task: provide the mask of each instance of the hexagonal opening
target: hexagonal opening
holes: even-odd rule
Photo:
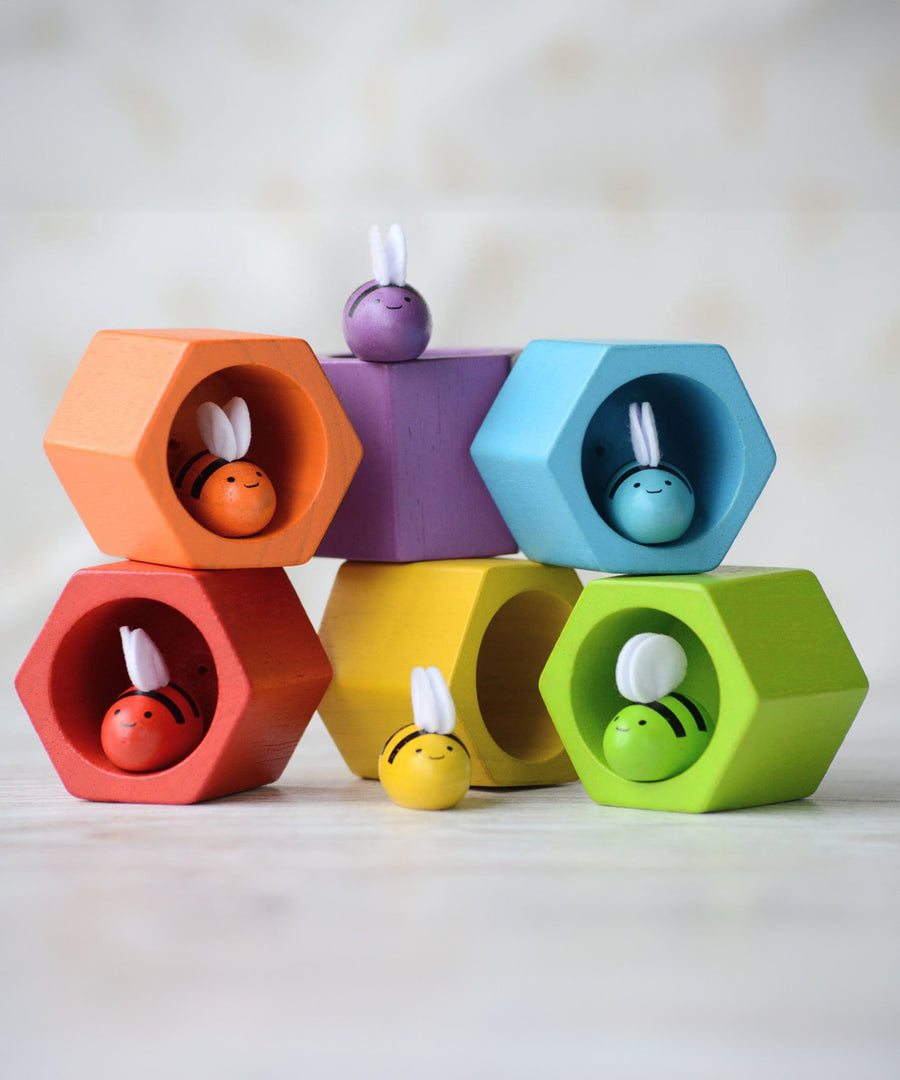
[[[539,691],[540,674],[571,612],[571,606],[558,595],[544,591],[531,590],[519,593],[501,606],[491,619],[480,643],[476,669],[476,689],[481,716],[490,735],[505,753],[520,760],[533,763],[550,760],[562,750],[563,746]]]
[[[322,485],[327,459],[327,439],[324,425],[313,400],[303,387],[281,372],[259,365],[243,365],[226,368],[202,380],[185,398],[178,410],[169,432],[167,455],[168,473],[173,482],[183,464],[204,448],[197,429],[195,412],[201,403],[211,400],[223,406],[233,395],[243,397],[247,402],[251,415],[252,436],[248,458],[260,466],[272,480],[276,494],[276,510],[271,522],[255,538],[270,536],[285,530],[308,511]]]
[[[51,699],[62,733],[80,755],[95,766],[123,775],[133,775],[117,768],[104,754],[100,739],[101,724],[106,711],[117,696],[129,686],[118,628],[123,625],[144,628],[163,653],[173,682],[185,688],[196,700],[208,729],[216,709],[218,697],[218,678],[211,650],[197,627],[182,613],[164,603],[144,598],[125,598],[100,605],[84,615],[68,630],[55,655],[50,675]]]
[[[687,677],[677,690],[705,707],[713,721],[713,732],[709,745],[715,741],[719,709],[719,681],[711,656],[700,638],[691,628],[671,614],[653,608],[633,608],[614,613],[596,624],[582,641],[575,660],[572,682],[572,708],[577,727],[591,752],[604,767],[608,768],[603,750],[603,736],[608,723],[617,711],[629,703],[618,692],[615,679],[616,662],[621,648],[632,635],[647,632],[666,634],[676,639],[684,649],[688,660]]]
[[[738,425],[726,403],[706,385],[686,376],[656,373],[643,376],[624,384],[602,402],[589,422],[582,445],[582,474],[586,489],[594,507],[609,527],[619,535],[609,520],[607,488],[617,469],[634,459],[629,433],[628,412],[630,403],[649,401],[655,412],[663,460],[680,468],[688,478],[695,492],[696,510],[690,526],[681,539],[653,547],[672,548],[688,543],[712,529],[724,518],[736,495],[745,469],[745,447]]]

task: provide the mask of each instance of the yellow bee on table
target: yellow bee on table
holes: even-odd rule
[[[411,690],[413,723],[402,727],[389,738],[381,752],[378,764],[379,778],[387,794],[398,805],[413,809],[436,810],[451,808],[461,800],[468,790],[471,782],[471,761],[469,753],[462,741],[453,733],[456,717],[455,705],[444,677],[437,667],[416,667],[411,672]]]

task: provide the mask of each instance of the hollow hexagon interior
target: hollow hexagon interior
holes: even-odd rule
[[[623,645],[634,635],[647,632],[669,635],[679,642],[687,655],[687,675],[677,690],[704,707],[713,721],[713,741],[719,710],[719,682],[711,656],[699,636],[683,622],[671,614],[651,608],[633,608],[617,612],[597,623],[582,641],[575,660],[572,684],[572,705],[576,724],[591,753],[608,768],[603,750],[603,735],[609,722],[617,712],[630,703],[618,692],[615,676],[616,662]]]
[[[197,428],[196,413],[200,404],[208,400],[222,406],[235,395],[245,399],[250,413],[252,436],[247,458],[265,471],[275,488],[276,508],[271,522],[257,536],[268,536],[283,530],[307,511],[321,489],[327,458],[326,430],[312,399],[303,387],[282,373],[259,365],[241,365],[223,369],[201,381],[183,400],[172,423],[167,444],[167,470],[173,482],[180,468],[195,454],[205,450]]]
[[[105,755],[100,742],[101,724],[105,713],[116,697],[131,685],[123,658],[119,626],[142,627],[159,648],[169,669],[171,681],[186,690],[196,700],[207,730],[215,712],[218,698],[218,678],[211,651],[203,635],[185,615],[165,603],[144,598],[124,598],[102,604],[85,614],[68,630],[55,655],[50,678],[53,707],[63,733],[79,754],[96,766],[120,773]]]

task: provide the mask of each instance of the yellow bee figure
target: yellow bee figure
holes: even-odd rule
[[[380,755],[378,765],[379,779],[390,798],[399,805],[410,809],[439,810],[455,806],[468,791],[471,780],[471,760],[465,745],[452,733],[456,718],[455,705],[444,677],[437,667],[416,667],[411,674],[411,695],[414,722],[398,730],[387,741]]]

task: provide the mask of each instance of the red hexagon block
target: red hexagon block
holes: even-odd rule
[[[15,682],[19,695],[66,788],[75,796],[96,801],[185,804],[234,793],[278,780],[331,679],[331,667],[317,635],[283,569],[196,571],[130,562],[81,569],[73,576],[24,662]],[[173,682],[186,688],[197,700],[208,727],[200,745],[180,763],[155,773],[130,773],[117,768],[104,756],[99,735],[104,711],[129,684],[117,631],[120,625],[144,628],[164,653]]]

